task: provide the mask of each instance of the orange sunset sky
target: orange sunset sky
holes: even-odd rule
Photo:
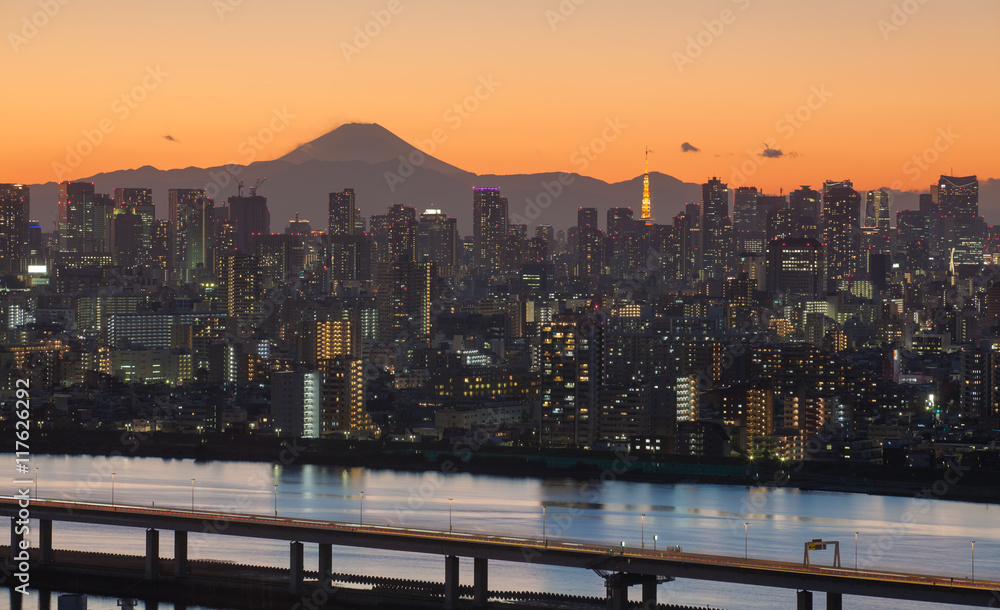
[[[741,168],[746,182],[772,192],[831,179],[852,178],[858,188],[925,189],[941,172],[995,178],[1000,136],[996,107],[1000,92],[1000,3],[995,0],[560,0],[485,2],[462,0],[288,0],[5,0],[0,7],[7,43],[1,52],[8,91],[2,101],[5,117],[0,182],[40,183],[55,180],[60,163],[70,179],[150,164],[162,169],[249,161],[240,145],[269,124],[276,108],[294,116],[258,153],[257,160],[273,159],[345,122],[377,122],[416,146],[439,127],[445,136],[430,152],[447,162],[478,174],[575,171],[613,182],[641,174],[644,146],[652,148],[651,169],[696,183],[716,174],[736,187]],[[582,164],[581,149],[596,140],[600,152]],[[604,131],[609,120],[625,126],[620,133]],[[66,147],[91,153],[75,160]],[[101,143],[88,151],[86,133]],[[685,141],[700,150],[681,152]]]

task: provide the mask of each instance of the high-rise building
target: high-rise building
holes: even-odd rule
[[[155,208],[152,195],[152,190],[148,188],[114,188],[114,205],[116,214],[122,211],[133,211],[140,217],[140,243],[142,249],[138,257],[144,264],[151,247],[152,226],[155,219]]]
[[[804,185],[789,194],[789,206],[792,212],[794,227],[793,234],[797,237],[819,239],[820,235],[819,229],[820,225],[822,197],[821,193],[812,189],[808,185]]]
[[[356,215],[356,205],[354,188],[346,188],[341,192],[329,192],[329,219],[328,226],[330,235],[349,235],[355,233]]]
[[[199,269],[210,270],[214,268],[212,257],[215,231],[214,222],[215,210],[213,200],[206,197],[204,189],[169,189],[168,194],[168,220],[172,226],[174,266],[181,274],[182,279],[189,281],[195,279],[192,270]]]
[[[591,446],[596,435],[600,388],[602,384],[602,324],[584,314],[558,314],[551,322],[542,324],[540,329],[541,345],[539,358],[541,403],[541,444],[547,446],[573,446],[582,448]]]
[[[416,260],[416,243],[417,229],[416,208],[397,204],[389,207],[387,212],[388,224],[388,244],[389,262],[406,261]]]
[[[364,368],[362,359],[347,356],[328,359],[321,362],[319,368],[322,375],[320,428],[320,436],[343,435],[369,437],[378,433],[365,408],[364,381]]]
[[[853,279],[858,270],[860,243],[859,220],[860,210],[860,196],[849,180],[842,182],[827,182],[824,186],[823,203],[824,240],[827,248],[826,262],[828,282],[831,287],[837,287],[839,281]]]
[[[745,232],[759,231],[759,225],[757,219],[757,203],[758,191],[756,187],[738,187],[735,191],[734,197],[733,218],[734,231]]]
[[[418,222],[417,241],[416,247],[417,253],[416,262],[433,262],[453,269],[457,261],[457,244],[458,240],[457,219],[451,218],[440,210],[434,209],[428,209],[421,214]],[[452,270],[447,274],[453,274]]]
[[[270,234],[270,214],[267,204],[267,198],[254,194],[247,196],[233,196],[228,199],[229,221],[235,222],[236,238],[236,247],[238,251],[246,253],[253,253],[253,241],[258,236]]]
[[[824,260],[823,245],[811,238],[788,238],[773,241],[769,243],[766,254],[767,276],[766,290],[773,295],[787,293],[791,295],[808,297],[816,300],[825,292],[824,279]]]
[[[942,222],[944,255],[956,265],[978,265],[982,263],[983,243],[985,224],[979,214],[979,184],[976,176],[959,177],[942,175],[938,183],[932,186],[931,196],[939,207]]]
[[[0,184],[0,274],[18,274],[26,272],[29,256],[28,229],[30,197],[29,188],[23,185],[15,184]]]
[[[108,224],[114,202],[104,198],[99,198],[95,195],[93,183],[81,183],[61,182],[58,211],[59,251],[63,253],[83,254],[106,253],[110,251]]]
[[[584,228],[596,230],[598,229],[598,212],[596,208],[587,208],[581,207],[578,211],[578,220],[577,225],[578,229],[584,229]]]
[[[495,270],[508,234],[508,203],[506,198],[502,197],[499,188],[485,187],[474,187],[473,215],[474,265],[482,273],[488,273]]]
[[[627,207],[614,207],[607,210],[607,233],[608,237],[614,240],[620,239],[626,231],[631,231],[634,222],[632,209]]]
[[[320,432],[322,397],[321,372],[314,371],[276,371],[271,374],[271,410],[274,421],[274,427],[280,436],[296,438],[319,438]]]
[[[714,177],[710,181],[702,185],[702,214],[701,218],[702,242],[702,267],[706,278],[723,278],[730,268],[733,251],[731,222],[729,216],[729,192],[726,184]]]

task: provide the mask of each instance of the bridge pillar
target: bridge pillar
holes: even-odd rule
[[[145,576],[146,580],[154,581],[159,579],[159,531],[152,528],[146,529],[146,572]]]
[[[842,594],[840,593],[827,592],[827,606],[826,604],[827,610],[843,610],[843,605]]]
[[[294,595],[301,595],[303,590],[304,568],[304,558],[303,543],[296,541],[290,542],[290,593]]]
[[[453,610],[458,607],[459,597],[459,574],[460,558],[456,556],[446,556],[445,561],[445,567],[446,571],[445,578],[445,597],[444,604],[445,610]]]
[[[51,605],[52,591],[45,589],[39,589],[38,592],[39,596],[38,609],[41,610],[51,610]]]
[[[178,577],[188,576],[188,548],[187,544],[188,536],[188,531],[175,530],[174,535],[174,574]]]
[[[23,606],[22,604],[23,600],[23,597],[21,593],[15,590],[13,586],[9,589],[10,603],[10,608],[13,610],[22,610]]]
[[[325,586],[331,581],[332,567],[332,544],[326,543],[319,543],[318,548],[318,568],[319,584],[321,588]]]
[[[487,606],[488,596],[488,558],[474,558],[474,606],[482,608]]]
[[[39,520],[39,538],[40,562],[44,565],[52,562],[52,521],[47,519]]]
[[[642,583],[642,609],[655,608],[657,604],[657,581],[655,576],[645,579]]]
[[[628,607],[628,585],[620,580],[608,585],[608,601],[607,606],[608,610],[626,610]]]
[[[797,610],[812,610],[813,599],[812,592],[805,590],[797,591]]]
[[[10,557],[11,561],[16,561],[15,558],[19,551],[20,543],[23,538],[23,535],[18,533],[17,517],[12,517],[11,520],[10,549]]]

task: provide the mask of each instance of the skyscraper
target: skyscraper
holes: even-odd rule
[[[417,234],[417,262],[433,262],[453,268],[457,260],[457,220],[436,209],[428,209],[420,215]]]
[[[354,233],[356,219],[355,214],[356,206],[354,189],[350,188],[346,188],[341,192],[333,192],[329,193],[329,232],[331,236],[338,235],[348,235]]]
[[[61,253],[81,255],[104,254],[110,251],[108,224],[113,206],[113,201],[95,194],[93,183],[73,183],[65,181],[60,184],[58,208],[59,249]],[[80,256],[69,257],[81,261]]]
[[[140,229],[139,240],[142,248],[139,258],[145,262],[145,256],[150,252],[152,228],[155,217],[155,210],[151,188],[115,188],[114,192],[115,212],[117,214],[123,211],[133,211],[140,217]]]
[[[394,262],[407,260],[412,261],[416,259],[416,235],[417,231],[416,208],[397,204],[389,207],[387,212],[388,224],[388,245],[389,261]]]
[[[726,184],[714,177],[710,181],[702,185],[702,267],[706,278],[720,278],[724,277],[730,265],[732,250],[732,227],[729,215],[729,192]]]
[[[767,292],[774,295],[787,293],[791,295],[818,299],[826,291],[823,284],[824,266],[823,245],[811,238],[790,238],[776,240],[769,243],[766,254],[767,276]]]
[[[0,184],[0,274],[12,273],[17,274],[26,272],[28,261],[28,224],[30,192],[27,186],[16,184]]]
[[[214,202],[206,197],[205,189],[169,189],[168,194],[168,220],[172,226],[174,247],[173,246],[174,266],[186,281],[194,279],[191,271],[200,268],[209,270],[213,268],[212,256],[214,239]]]
[[[824,239],[827,250],[827,276],[831,287],[837,287],[837,281],[854,278],[858,270],[858,258],[860,246],[859,222],[860,208],[860,196],[850,181],[836,182],[828,181],[824,186],[823,200],[824,204]]]
[[[255,192],[249,196],[233,196],[228,199],[229,213],[229,221],[235,222],[236,236],[236,247],[238,251],[249,253],[253,251],[253,241],[257,236],[270,234],[270,215],[266,198],[255,194]]]
[[[757,219],[757,202],[758,192],[756,187],[738,187],[735,191],[734,197],[733,222],[734,230],[738,232],[750,232],[759,230]]]
[[[792,212],[792,221],[794,225],[794,233],[796,237],[808,237],[819,238],[820,214],[822,198],[821,193],[812,189],[808,185],[804,185],[789,194],[789,205]]]
[[[506,242],[508,231],[508,204],[507,199],[501,196],[499,188],[491,187],[474,187],[473,215],[474,265],[483,274],[497,269],[497,262],[501,257],[501,251]]]
[[[955,265],[977,265],[982,263],[984,224],[979,214],[979,184],[976,176],[959,177],[942,175],[936,186],[932,186],[932,196],[940,209],[943,231],[943,243],[946,257],[953,258]]]

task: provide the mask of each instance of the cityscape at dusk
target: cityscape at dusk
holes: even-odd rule
[[[0,9],[9,28],[6,67],[20,94],[7,97],[9,145],[0,154],[0,435],[11,476],[0,510],[12,522],[9,542],[0,539],[0,607],[77,609],[560,608],[957,608],[1000,604],[1000,532],[991,511],[1000,500],[1000,124],[993,113],[1000,5],[985,0],[691,1],[514,0],[501,6],[447,1],[186,0],[135,5],[113,0],[13,0]]]

